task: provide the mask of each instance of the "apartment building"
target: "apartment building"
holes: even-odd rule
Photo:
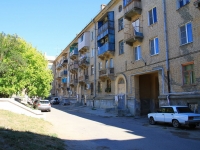
[[[194,110],[200,112],[200,86],[199,82],[200,72],[199,66],[200,56],[200,19],[199,0],[176,0],[172,1],[162,0],[111,0],[93,19],[68,45],[56,59],[54,63],[56,67],[55,72],[55,86],[57,96],[76,98],[78,102],[92,106],[104,108],[117,108],[121,110],[129,110],[132,115],[145,115],[149,112],[155,111],[160,105],[188,105]]]

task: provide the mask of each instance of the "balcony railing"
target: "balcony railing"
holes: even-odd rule
[[[99,75],[100,77],[105,76],[114,75],[114,68],[107,68],[99,71]]]
[[[142,8],[141,3],[141,1],[139,0],[126,0],[128,1],[126,5],[124,7],[124,15],[125,19],[131,20],[131,16],[132,17],[136,15],[140,15],[141,13]]]
[[[89,77],[88,75],[81,75],[83,76],[79,76],[78,81],[81,82],[86,82],[87,79],[88,81]]]
[[[78,79],[71,79],[70,81],[70,85],[74,86],[78,84]]]
[[[75,62],[70,63],[69,68],[70,72],[76,71],[78,68],[78,61],[73,61]]]
[[[109,21],[107,22],[101,26],[98,30],[98,35],[99,35],[105,31],[105,30],[110,29],[114,29],[114,22],[113,21]]]
[[[66,70],[65,70],[61,72],[61,76],[67,76],[68,75],[68,71]]]
[[[70,58],[74,56],[78,55],[78,48],[74,48],[70,53]]]
[[[66,66],[68,62],[68,59],[64,59],[62,62],[62,66]]]
[[[87,67],[90,63],[90,58],[86,55],[82,56],[79,60],[79,67]]]
[[[107,42],[107,44],[106,42],[103,46],[99,47],[98,52],[98,56],[103,54],[108,51],[110,51],[114,52],[115,50],[115,45],[112,43]]]
[[[59,63],[56,67],[57,70],[60,70],[62,67],[61,63],[60,65]]]
[[[136,41],[140,41],[142,40],[144,36],[143,35],[143,27],[139,27],[139,26],[134,27],[131,25],[130,24],[128,28],[125,27],[124,30],[124,40],[127,44],[132,45],[134,45],[132,44]]]
[[[56,77],[57,80],[60,80],[61,79],[61,75],[59,74],[57,74]]]
[[[67,78],[62,78],[62,83],[65,84],[67,83]]]

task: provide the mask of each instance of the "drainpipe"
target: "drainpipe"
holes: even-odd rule
[[[170,83],[170,79],[169,74],[170,76],[170,72],[169,69],[170,71],[169,64],[169,52],[168,43],[167,28],[167,24],[166,19],[167,21],[166,16],[166,1],[164,0],[162,2],[163,6],[163,10],[164,22],[164,38],[166,50],[166,63],[167,75],[167,79],[168,83],[167,81],[168,87],[168,93],[171,93]]]
[[[94,39],[95,43],[94,54],[94,100],[96,96],[96,61],[97,57],[96,59],[97,47],[96,34],[96,29],[97,31],[96,27],[96,23],[94,19],[93,18],[93,22],[95,26],[95,33],[94,31],[95,34]]]

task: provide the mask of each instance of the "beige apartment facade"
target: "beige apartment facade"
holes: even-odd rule
[[[88,106],[92,106],[104,108],[115,108],[121,110],[129,111],[133,115],[145,115],[150,112],[155,111],[160,105],[188,105],[194,110],[200,112],[200,87],[199,83],[200,71],[199,67],[200,55],[199,47],[200,29],[200,20],[198,16],[200,17],[199,2],[195,0],[177,0],[173,1],[161,0],[111,0],[73,40],[62,52],[56,59],[54,63],[56,66],[55,75],[56,95],[62,97],[68,97],[77,99],[77,102]],[[64,79],[63,70],[67,70],[66,83],[63,85]],[[68,60],[66,65],[62,65],[64,58]]]

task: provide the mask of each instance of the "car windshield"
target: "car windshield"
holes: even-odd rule
[[[48,104],[50,102],[48,101],[40,101],[41,104]]]
[[[191,113],[192,112],[189,107],[177,107],[178,114],[179,113]]]

